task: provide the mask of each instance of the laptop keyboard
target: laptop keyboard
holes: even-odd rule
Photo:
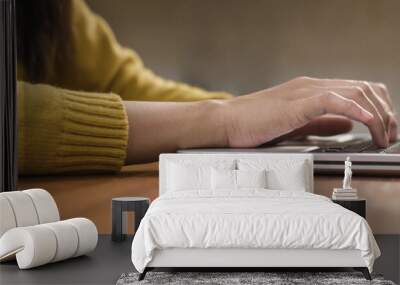
[[[373,153],[381,153],[400,154],[400,141],[393,143],[389,147],[385,148],[380,148],[375,145],[372,141],[363,141],[359,142],[350,142],[339,144],[337,144],[321,147],[318,149],[311,152],[318,153]]]
[[[397,142],[393,144],[387,148],[382,151],[382,153],[387,153],[400,154],[400,142]]]

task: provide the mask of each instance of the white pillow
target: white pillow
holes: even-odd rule
[[[167,191],[190,191],[194,190],[199,191],[211,191],[211,168],[220,169],[235,169],[236,161],[231,159],[223,160],[198,159],[194,160],[190,159],[172,159],[165,162],[165,170],[166,174],[165,179],[165,187]]]
[[[211,188],[214,190],[218,190],[220,189],[227,190],[231,191],[236,189],[236,170],[224,169],[218,169],[212,168],[211,173],[211,180],[212,184]]]
[[[238,169],[252,171],[266,169],[267,173],[267,188],[273,190],[303,191],[307,191],[311,187],[309,184],[308,174],[309,172],[308,165],[305,160],[295,159],[281,159],[277,160],[259,159],[238,159]]]
[[[269,173],[268,172],[268,177],[277,181],[276,188],[271,187],[271,189],[275,189],[293,191],[299,191],[306,192],[309,187],[308,178],[305,174],[308,173],[304,169],[306,166],[305,162],[300,165],[297,165],[291,172],[290,176],[281,171],[275,170]]]
[[[264,168],[263,170],[236,170],[236,176],[237,188],[267,188],[267,172]]]
[[[212,168],[211,173],[211,181],[213,190],[227,190],[231,191],[238,190],[242,188],[266,188],[267,186],[266,170],[238,170],[220,169],[216,169]]]
[[[169,163],[167,173],[168,177],[167,180],[167,189],[170,191],[185,191],[189,190],[210,189],[211,185],[210,171],[211,167],[204,166],[186,165],[174,163]]]

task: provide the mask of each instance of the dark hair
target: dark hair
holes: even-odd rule
[[[39,82],[44,80],[58,66],[67,60],[67,58],[71,51],[71,31],[72,27],[71,18],[71,10],[72,8],[70,0],[16,0],[17,38],[17,54],[18,66],[22,68],[24,79],[33,82]]]

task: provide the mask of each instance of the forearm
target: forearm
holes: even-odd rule
[[[225,128],[220,110],[224,102],[216,100],[209,100],[205,101],[181,103],[171,102],[135,102],[125,101],[124,103],[128,117],[129,131],[126,164],[150,162],[157,160],[160,153],[167,152],[174,152],[179,149],[203,147],[222,147],[227,145],[227,138],[225,132]]]

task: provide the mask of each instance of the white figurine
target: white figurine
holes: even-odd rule
[[[343,182],[343,189],[352,189],[351,184],[352,177],[352,173],[351,166],[352,168],[352,163],[349,156],[348,158],[347,156],[345,163],[344,177]]]
[[[332,199],[335,200],[354,200],[358,199],[357,189],[351,187],[352,177],[352,169],[351,171],[352,163],[349,156],[347,157],[345,162],[345,166],[343,183],[342,188],[334,188],[334,190],[332,194]]]

